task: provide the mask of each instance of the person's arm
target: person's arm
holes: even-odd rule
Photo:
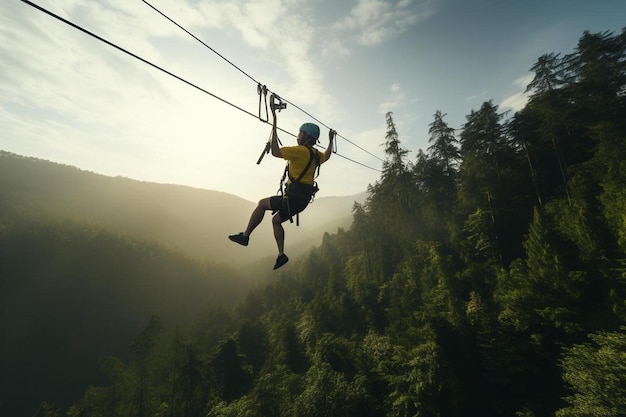
[[[333,152],[333,143],[335,139],[336,133],[337,132],[331,129],[329,132],[329,144],[327,148],[324,153],[325,157],[325,160],[331,159],[330,158]]]
[[[282,154],[279,146],[279,142],[277,132],[277,119],[275,109],[272,105],[271,107],[273,118],[272,134],[271,143],[271,152],[273,156],[278,158],[282,158]]]

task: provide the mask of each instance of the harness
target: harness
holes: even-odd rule
[[[317,175],[313,175],[315,179],[319,175],[320,165],[320,157],[318,152],[313,151],[313,149],[307,146],[310,154],[310,157],[308,162],[297,178],[292,177],[289,171],[289,162],[285,167],[283,175],[280,182],[279,191],[287,207],[290,222],[293,223],[293,218],[289,203],[289,194],[297,194],[309,197],[309,202],[313,201],[316,193],[319,189],[316,182],[312,185],[302,183],[301,180],[309,170],[309,169],[315,159],[315,169],[317,169]],[[299,226],[299,212],[296,215],[296,225]],[[287,177],[289,179],[289,183],[284,183]]]

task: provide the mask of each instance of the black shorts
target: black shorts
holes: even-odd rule
[[[295,193],[290,193],[289,196],[276,196],[270,197],[270,204],[273,214],[278,212],[282,221],[286,221],[295,216],[306,208],[311,199],[311,195]]]

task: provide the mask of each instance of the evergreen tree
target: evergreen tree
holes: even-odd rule
[[[585,111],[590,112],[587,116],[597,120],[601,119],[621,117],[625,114],[624,101],[624,90],[626,86],[626,64],[624,60],[626,53],[626,27],[620,35],[615,36],[612,32],[607,32],[592,34],[586,30],[578,43],[575,53],[571,58],[577,75],[576,82],[573,86],[575,96],[585,98],[577,104],[584,106]]]
[[[391,111],[386,115],[387,129],[385,147],[387,158],[383,164],[381,179],[369,188],[369,196],[367,203],[368,215],[376,220],[367,223],[369,227],[374,229],[376,238],[370,253],[383,261],[376,263],[382,266],[378,280],[383,280],[391,274],[393,269],[393,264],[402,258],[404,247],[415,239],[417,228],[420,223],[418,214],[419,206],[419,196],[414,187],[410,166],[405,160],[408,151],[402,148]],[[371,229],[366,233],[372,233]]]
[[[530,92],[534,95],[542,94],[554,91],[562,87],[567,81],[567,77],[563,63],[563,61],[560,57],[560,54],[550,53],[539,57],[536,63],[529,69],[535,73],[533,80],[528,85],[525,91],[526,93]]]
[[[46,402],[41,402],[40,406],[33,416],[34,417],[61,417],[61,411],[57,405]]]
[[[563,378],[571,390],[571,394],[565,398],[568,406],[561,409],[556,413],[557,417],[575,417],[592,416],[615,417],[622,416],[626,407],[626,328],[622,328],[619,332],[589,334],[592,343],[578,344],[566,349],[562,364],[564,372]]]
[[[450,175],[452,174],[452,169],[460,158],[459,150],[456,145],[458,141],[455,136],[455,130],[449,126],[443,119],[447,115],[438,110],[434,115],[434,119],[429,126],[429,131],[430,137],[428,142],[433,144],[428,148],[433,159],[437,161],[444,167],[444,171]]]
[[[501,174],[501,153],[504,137],[501,121],[504,115],[497,113],[497,106],[489,102],[484,102],[479,111],[473,111],[466,117],[467,121],[462,130],[460,137],[460,153],[462,158],[461,169],[461,182],[460,193],[461,201],[470,213],[477,208],[482,208],[489,212],[495,222],[494,203],[496,183]]]
[[[246,364],[243,356],[238,352],[236,342],[230,338],[221,345],[217,354],[211,362],[211,366],[214,371],[221,398],[228,402],[232,401],[244,395],[251,386],[252,380],[251,370]]]
[[[383,164],[383,168],[381,182],[394,181],[399,178],[400,178],[407,172],[407,168],[405,160],[408,151],[402,147],[392,114],[392,112],[388,112],[386,115],[387,130],[385,138],[385,147],[384,151],[387,157]]]

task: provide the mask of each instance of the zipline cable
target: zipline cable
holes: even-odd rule
[[[335,152],[334,154],[342,158],[352,162],[354,163],[378,172],[382,172],[380,169],[374,168],[365,164],[352,159],[340,154]]]
[[[221,58],[239,71],[244,75],[256,83],[261,84],[251,76],[221,54],[193,34],[154,6],[147,1],[146,0],[142,0],[143,2],[155,11],[185,32],[203,45]]]
[[[67,20],[60,16],[28,0],[20,0],[23,2],[76,29],[130,56],[139,60],[144,63],[169,75],[188,85],[197,89],[235,108],[256,118],[256,115],[210,92],[157,65],[127,50],[72,22]]]
[[[283,98],[284,99],[282,100],[291,105],[310,117],[330,130],[331,128],[323,122],[318,119],[317,118],[301,108],[295,104]],[[384,160],[376,155],[365,149],[341,135],[337,133],[337,135],[345,140],[349,143],[368,154],[374,157],[383,162],[384,162]]]
[[[256,115],[216,95],[201,87],[143,58],[136,54],[131,52],[116,44],[107,40],[96,34],[38,5],[28,0],[20,0],[24,3],[62,22],[100,41],[138,60],[176,79],[224,103],[236,109],[257,119]],[[337,153],[338,156],[373,170],[380,172],[380,170],[353,160]],[[281,128],[277,129],[293,137],[297,136]],[[269,124],[268,121],[263,123]]]
[[[225,57],[192,33],[167,15],[146,0],[142,0],[144,3],[162,16],[176,26],[217,55],[225,61],[243,74],[258,85],[262,85],[260,82]],[[313,119],[331,131],[331,128],[323,122],[297,105],[281,97],[284,102],[288,103]],[[383,159],[360,146],[341,135],[337,134],[338,136],[359,149],[383,162]],[[267,92],[273,92],[268,89]]]

